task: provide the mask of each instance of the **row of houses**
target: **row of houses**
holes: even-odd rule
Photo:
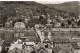
[[[10,52],[15,52],[15,50],[20,51],[22,52],[22,50],[21,50],[22,48],[26,48],[24,49],[23,52],[25,51],[26,53],[27,51],[31,52],[30,51],[34,51],[33,49],[35,48],[35,50],[37,50],[40,49],[41,51],[45,51],[46,50],[48,52],[49,49],[45,49],[45,48],[50,48],[51,49],[51,47],[50,47],[51,45],[50,44],[46,44],[46,43],[50,43],[50,41],[45,41],[48,40],[47,38],[44,39],[43,44],[40,43],[40,41],[37,41],[38,39],[36,39],[36,37],[27,36],[27,37],[21,37],[20,39],[17,39],[16,41],[15,40],[11,43],[11,46],[9,47],[9,51],[8,52],[10,53]],[[50,38],[54,40],[50,40],[53,41],[53,46],[52,47],[53,48],[53,52],[57,53],[58,52],[58,53],[62,53],[63,52],[63,53],[71,53],[72,51],[74,53],[76,52],[76,53],[79,53],[80,52],[80,44],[79,44],[80,43],[75,41],[75,42],[70,41],[69,39],[64,37],[64,38],[61,38],[59,37],[59,38]],[[4,46],[4,41],[3,40],[0,41],[1,42],[1,48]],[[30,51],[29,50],[27,50],[27,48],[31,48],[31,50]],[[38,49],[36,49],[36,45]],[[25,51],[25,49],[27,50],[27,51]],[[38,50],[37,52],[39,52]],[[25,45],[27,45],[25,46]],[[50,34],[49,34],[50,35]],[[40,44],[40,45],[39,44]],[[37,45],[38,45],[38,46]],[[39,48],[38,48],[39,47]],[[17,49],[16,48],[17,48]],[[44,49],[45,49],[45,50]]]
[[[43,44],[40,43],[36,44],[33,40],[33,42],[27,39],[25,38],[27,37],[22,37],[22,41],[21,39],[16,39],[18,40],[13,43],[11,43],[11,46],[9,48],[8,53],[14,53],[15,52],[22,53],[20,52],[24,53],[28,52],[29,53],[35,50],[37,51],[35,53],[37,52],[42,53],[40,52],[48,53],[48,49],[46,49],[44,48],[48,46],[47,45],[43,43]],[[70,42],[67,38],[66,40],[64,39],[55,39],[53,43],[53,48],[52,52],[55,53],[79,53],[80,51],[80,46],[76,43],[78,42]],[[4,47],[5,41],[4,40],[0,40],[0,51],[1,53]],[[39,51],[36,50],[41,49]],[[22,42],[23,42],[23,43],[22,44]],[[54,44],[55,44],[55,45],[54,46]],[[46,45],[46,46],[45,47],[45,45]],[[41,48],[41,47],[42,47],[43,48]],[[22,50],[22,48],[23,48],[23,49]],[[24,50],[24,48],[25,48],[25,49]],[[50,51],[50,50],[49,49],[49,51]]]
[[[55,15],[54,18],[51,18],[49,14],[48,14],[47,18],[45,15],[37,16],[33,16],[33,21],[34,25],[37,24],[42,24],[43,21],[44,24],[42,25],[46,24],[47,26],[51,25],[49,26],[56,27],[78,27],[78,23],[80,19],[75,19],[75,17],[65,18],[64,18],[60,16]],[[25,27],[30,24],[30,19],[31,21],[30,17],[26,17],[28,18],[18,18],[15,20],[19,21],[17,20],[21,19],[24,24],[25,24]],[[7,19],[7,23],[6,21],[5,26],[7,28],[12,28],[14,25],[13,26],[13,20],[16,18],[12,19],[8,18],[10,19]],[[17,22],[14,23],[15,24]],[[21,22],[21,21],[20,20],[20,22]],[[45,21],[45,22],[44,23],[44,21]]]
[[[20,28],[20,25],[21,25],[21,27],[26,28],[26,27],[31,26],[31,27],[34,27],[34,25],[36,25],[36,24],[41,24],[41,25],[44,25],[45,27],[48,27],[48,28],[56,28],[57,27],[57,28],[60,27],[60,28],[72,28],[72,27],[80,27],[78,26],[80,24],[78,23],[80,19],[75,19],[75,17],[70,17],[70,18],[64,18],[60,16],[54,16],[54,18],[51,18],[50,15],[47,17],[45,15],[41,15],[43,18],[40,18],[40,16],[33,16],[33,23],[30,23],[30,19],[29,18],[25,18],[21,20],[25,20],[21,22],[15,22],[13,26],[13,21],[12,20],[9,20],[5,23],[5,26],[4,26],[5,28],[13,28],[14,27],[14,28]],[[43,24],[41,22],[46,23],[45,25]],[[42,20],[42,21],[39,21]],[[20,24],[20,25],[17,24]],[[18,19],[17,19],[18,20]],[[45,20],[46,20],[46,21]],[[45,21],[45,22],[44,22]],[[33,25],[33,26],[32,25]],[[15,27],[16,26],[16,27]],[[18,27],[17,27],[18,26]]]
[[[67,38],[62,38],[60,39],[59,37],[58,39],[54,39],[53,42],[53,52],[56,53],[80,53],[80,45],[78,43],[80,42],[72,41],[71,41]]]

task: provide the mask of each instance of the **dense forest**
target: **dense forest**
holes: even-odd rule
[[[78,1],[69,1],[71,2],[67,2],[59,4],[44,4],[49,7],[54,7],[56,9],[65,11],[69,13],[74,13],[77,17],[80,13],[80,2]]]
[[[33,16],[38,16],[43,15],[47,16],[47,14],[50,14],[50,18],[53,18],[54,20],[54,16],[57,15],[58,16],[59,15],[63,17],[64,18],[75,17],[79,17],[75,15],[77,14],[73,13],[71,13],[61,10],[55,9],[57,8],[47,6],[43,4],[38,3],[33,1],[25,1],[27,2],[23,1],[24,2],[20,1],[4,1],[6,2],[2,1],[0,3],[0,24],[3,24],[4,25],[7,20],[13,20],[15,22],[19,20],[17,19],[31,18],[29,19],[33,20]],[[34,17],[34,19],[35,19],[35,18]]]

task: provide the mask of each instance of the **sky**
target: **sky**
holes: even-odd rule
[[[42,4],[58,4],[66,2],[75,1],[80,1],[80,0],[0,0],[1,1],[35,1]]]
[[[66,2],[70,2],[68,1],[35,1],[42,4],[58,4]]]
[[[52,0],[48,1],[49,0],[45,1],[35,1],[42,4],[58,4],[66,2],[69,2],[73,0],[69,0],[63,1],[61,0],[62,1],[58,0],[60,1],[53,1],[55,0],[51,1]],[[73,1],[77,1],[79,0],[75,0]]]

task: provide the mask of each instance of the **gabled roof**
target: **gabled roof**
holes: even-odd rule
[[[11,45],[9,49],[10,50],[14,50],[16,48],[20,50],[22,49],[22,44],[14,44],[16,43],[12,44]]]
[[[39,19],[40,16],[33,16],[33,18],[35,18]]]
[[[45,47],[40,47],[38,50],[39,53],[43,52],[44,53],[48,53],[47,49],[43,48]]]
[[[55,46],[54,48],[53,46],[53,51],[56,53],[57,53],[62,50],[59,46]]]
[[[23,37],[19,39],[23,40],[21,41],[24,42],[37,42],[39,40],[35,37]]]
[[[78,44],[77,43],[77,42],[73,43],[72,44],[72,48],[79,48]]]
[[[69,51],[67,50],[62,49],[64,50],[59,51],[59,53],[69,53]]]
[[[61,50],[61,51],[58,52],[60,53],[66,53],[65,50]]]
[[[0,40],[0,45],[2,45],[3,44],[5,40]]]
[[[22,22],[16,22],[14,26],[14,28],[19,28],[24,29],[25,28],[25,24]]]
[[[17,22],[14,24],[19,25],[24,25],[24,23],[22,22]]]
[[[67,51],[66,49],[65,53],[69,53],[68,49]]]
[[[12,49],[14,50],[9,50],[8,53],[13,53],[18,52],[16,53],[21,53],[21,50],[17,48]]]
[[[58,42],[62,43],[63,42],[70,42],[70,40],[66,38],[58,38],[53,40],[55,41],[53,42]]]
[[[51,41],[47,38],[46,37],[43,41],[43,43],[51,43]]]

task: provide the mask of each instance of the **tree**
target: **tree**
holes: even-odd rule
[[[78,22],[78,26],[80,26],[80,19]]]
[[[65,25],[62,21],[61,26],[62,28],[66,26]]]
[[[47,18],[44,18],[42,15],[41,17],[40,15],[39,20],[41,23],[42,24],[44,24],[44,26],[47,22]]]
[[[68,24],[71,25],[71,20],[68,20]]]

